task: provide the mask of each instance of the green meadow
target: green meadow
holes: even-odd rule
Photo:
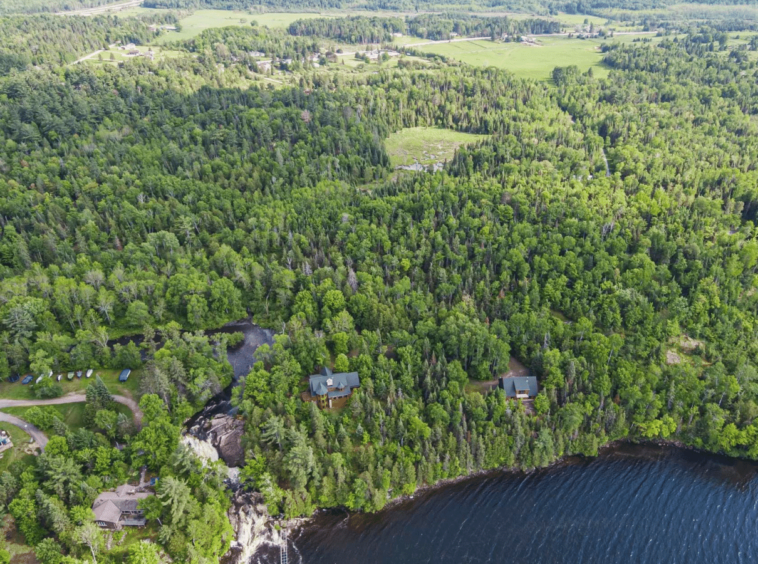
[[[416,47],[426,52],[440,54],[476,66],[491,66],[507,69],[521,77],[544,81],[550,79],[554,67],[576,65],[583,71],[592,68],[595,76],[604,77],[608,75],[609,69],[602,64],[601,46],[606,42],[631,42],[636,38],[649,36],[639,36],[625,35],[605,40],[599,39],[591,39],[583,40],[564,36],[544,37],[536,38],[540,46],[532,46],[520,43],[508,43],[494,42],[487,40],[433,44]]]
[[[385,142],[392,166],[410,165],[416,162],[427,165],[452,159],[456,150],[462,145],[476,142],[487,137],[483,135],[477,135],[440,128],[416,127],[414,128],[407,128],[390,135]]]

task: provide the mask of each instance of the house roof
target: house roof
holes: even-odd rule
[[[113,492],[103,492],[98,496],[93,504],[92,508],[98,521],[113,523],[119,522],[122,512],[127,511],[133,512],[138,510],[138,501],[148,497],[152,494],[142,491],[135,491],[134,486],[125,484],[120,486]]]
[[[93,510],[96,520],[109,523],[117,523],[119,522],[122,510],[112,501],[108,500],[94,507]]]
[[[538,384],[536,376],[528,376],[524,377],[502,378],[502,385],[507,397],[516,397],[516,390],[529,390],[529,395],[532,397],[536,396],[538,392]]]
[[[332,374],[330,369],[325,369],[321,372],[327,372],[327,375],[315,375],[311,376],[309,382],[311,395],[316,396],[322,396],[328,393],[330,397],[342,397],[350,394],[351,390],[360,386],[360,379],[357,372]],[[340,395],[336,396],[332,395],[335,390],[339,390]]]

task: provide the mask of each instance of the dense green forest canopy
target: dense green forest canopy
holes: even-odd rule
[[[130,548],[106,549],[88,508],[99,492],[125,482],[141,464],[160,477],[156,497],[143,503],[149,520],[161,523],[152,538],[177,562],[217,562],[232,540],[222,465],[201,463],[180,441],[181,425],[233,379],[225,353],[240,337],[203,332],[248,315],[277,333],[231,398],[244,424],[242,485],[262,493],[272,515],[307,515],[317,506],[372,511],[424,484],[496,467],[540,468],[567,454],[595,455],[601,445],[616,439],[670,439],[728,455],[758,459],[757,233],[758,195],[758,71],[755,41],[734,45],[717,24],[652,44],[604,45],[605,80],[571,66],[554,70],[551,84],[518,79],[504,70],[471,68],[432,57],[346,72],[332,61],[319,68],[304,63],[329,40],[363,41],[402,29],[427,37],[455,33],[518,33],[536,21],[439,15],[386,20],[370,17],[295,22],[287,32],[252,26],[211,29],[176,45],[177,58],[91,66],[62,64],[112,39],[149,41],[147,20],[11,17],[0,21],[23,64],[7,64],[0,87],[0,375],[127,367],[140,370],[141,428],[114,407],[110,390],[96,378],[88,388],[83,426],[71,429],[50,409],[34,408],[25,416],[51,436],[44,454],[0,472],[0,502],[43,564],[70,564],[97,555],[100,562],[140,562]],[[391,166],[384,142],[391,133],[425,125],[488,136],[460,150],[439,172],[401,173]],[[362,384],[343,410],[322,410],[301,398],[307,377],[323,366],[359,372]],[[541,390],[530,411],[487,387],[508,371],[509,359],[518,358],[538,377]],[[289,84],[256,84],[255,51],[293,60]],[[37,397],[61,395],[60,385],[45,383],[31,388]],[[74,37],[79,26],[92,32],[91,44]],[[112,338],[138,334],[142,341],[113,344]]]

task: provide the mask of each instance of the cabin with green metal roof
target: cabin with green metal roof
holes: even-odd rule
[[[351,396],[354,389],[360,387],[360,379],[357,372],[343,373],[334,374],[329,368],[324,367],[320,374],[310,376],[309,381],[309,389],[311,397],[316,399],[321,408],[329,408],[333,407],[335,401],[345,399]]]

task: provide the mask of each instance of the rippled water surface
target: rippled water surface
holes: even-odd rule
[[[528,475],[503,473],[473,478],[432,491],[376,515],[321,514],[295,536],[289,559],[309,564],[386,563],[398,564],[435,563],[731,563],[758,562],[758,483],[755,464],[676,449],[625,445],[609,450],[594,461],[573,461]]]

